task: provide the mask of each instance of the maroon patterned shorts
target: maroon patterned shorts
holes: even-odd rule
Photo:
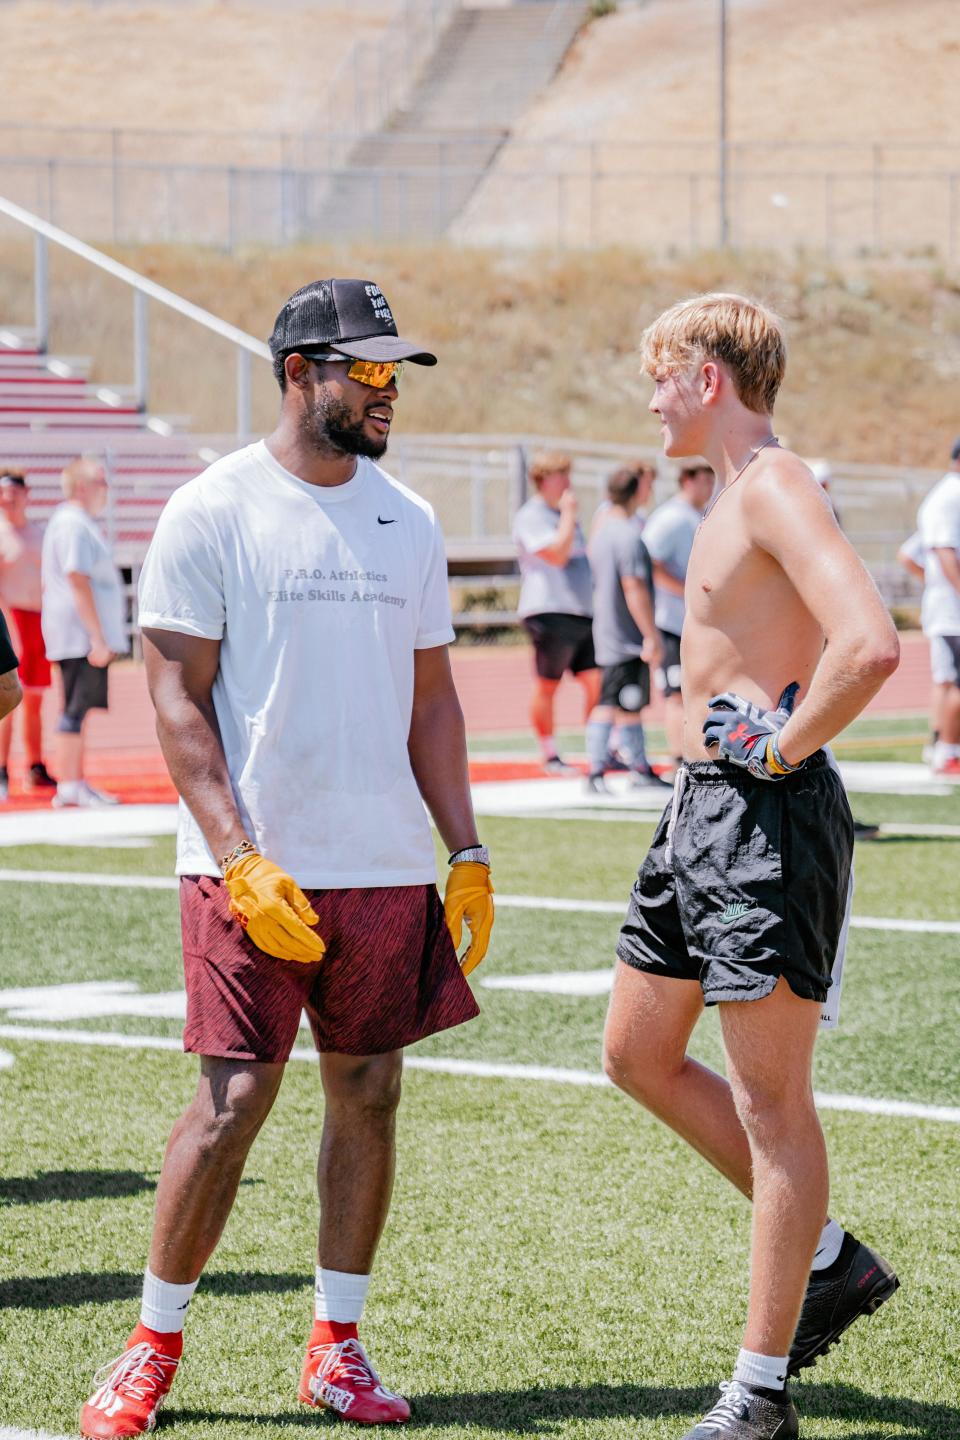
[[[327,946],[323,959],[315,965],[279,960],[258,949],[228,910],[229,895],[221,879],[199,875],[181,876],[180,896],[187,1011],[183,1048],[206,1056],[273,1063],[285,1063],[296,1040],[302,1010],[306,1011],[318,1051],[365,1056],[389,1052],[475,1017],[480,1012],[460,969],[435,885],[305,891],[320,920],[316,928]]]

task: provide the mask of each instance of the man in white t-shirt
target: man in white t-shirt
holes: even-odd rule
[[[130,1436],[148,1430],[179,1364],[185,1310],[230,1212],[250,1146],[274,1101],[305,1008],[319,1054],[325,1109],[319,1167],[320,1221],[314,1319],[298,1393],[300,1401],[362,1423],[404,1422],[410,1405],[381,1385],[358,1338],[357,1327],[391,1193],[403,1047],[478,1014],[465,976],[483,957],[494,917],[488,853],[478,842],[469,786],[463,721],[446,649],[453,639],[442,534],[430,505],[375,464],[386,448],[403,360],[433,366],[435,356],[401,339],[382,291],[369,281],[313,281],[282,307],[270,341],[282,397],[279,423],[268,439],[225,457],[173,494],[162,515],[141,575],[140,615],[148,677],[165,758],[181,796],[177,852],[187,1001],[184,1047],[202,1057],[197,1095],[172,1132],[161,1176],[141,1316],[121,1358],[107,1367],[80,1418],[86,1437]],[[432,837],[425,804],[451,854],[445,900],[439,899]],[[456,955],[465,919],[472,943],[460,963]]]
[[[918,512],[918,532],[925,550],[924,569],[924,587],[921,611],[923,629],[930,642],[932,678],[938,695],[935,705],[939,734],[933,747],[932,768],[934,774],[948,778],[960,778],[960,441],[959,437],[952,446],[950,468],[925,498]]]
[[[95,807],[117,803],[116,798],[89,785],[84,776],[85,751],[84,734],[86,716],[93,709],[108,708],[108,668],[112,659],[126,650],[121,581],[108,544],[97,522],[107,503],[108,483],[104,466],[94,458],[82,457],[65,466],[61,481],[65,500],[53,513],[44,533],[41,560],[41,627],[47,658],[59,664],[63,688],[63,710],[58,724],[57,789],[52,800],[53,807]]]
[[[683,704],[681,694],[680,639],[685,613],[684,584],[694,537],[715,485],[714,470],[704,462],[694,461],[680,469],[677,493],[654,510],[645,523],[643,537],[653,565],[655,617],[663,651],[662,663],[657,676],[659,686],[665,698],[668,748],[677,766],[682,762]]]

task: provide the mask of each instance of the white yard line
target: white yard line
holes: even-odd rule
[[[157,890],[178,890],[179,884],[177,877],[112,874],[72,871],[18,870],[0,868],[0,882],[86,886],[97,888],[141,888]],[[626,913],[627,897],[620,901],[610,901],[541,896],[498,894],[495,902],[498,907],[506,909],[522,909],[577,913],[621,915]],[[851,919],[851,928],[937,934],[960,934],[960,921],[945,921],[856,916]]]
[[[474,1078],[550,1082],[593,1088],[608,1088],[610,1083],[602,1073],[569,1068],[407,1055],[405,1068]],[[175,1037],[125,1034],[111,1031],[88,1031],[36,1026],[0,1025],[0,1038],[39,1042],[137,1050],[182,1051],[181,1041]],[[817,1093],[815,1099],[820,1108],[890,1117],[918,1119],[960,1125],[960,1108],[891,1099]],[[313,1049],[297,1048],[291,1052],[291,1060],[316,1063],[317,1055]],[[0,1429],[0,1440],[4,1440],[4,1433]]]
[[[44,1430],[22,1429],[9,1426],[0,1426],[0,1440],[77,1440],[76,1432],[70,1436],[48,1432]]]

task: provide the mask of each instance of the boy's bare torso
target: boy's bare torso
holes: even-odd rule
[[[758,455],[746,473],[718,493],[696,535],[686,580],[686,615],[681,644],[684,714],[684,758],[691,761],[714,758],[704,747],[701,728],[712,696],[728,690],[768,707],[774,707],[784,687],[795,680],[800,684],[800,698],[807,690],[823,649],[823,632],[778,561],[751,539],[748,509],[751,489],[760,477],[785,462],[784,452],[773,451]]]

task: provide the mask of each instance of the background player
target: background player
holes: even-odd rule
[[[684,589],[687,566],[696,530],[716,484],[713,469],[700,461],[682,467],[679,473],[677,493],[654,510],[645,523],[643,535],[652,562],[655,593],[655,617],[663,652],[657,680],[665,699],[667,744],[671,755],[679,765],[682,757],[683,710],[680,681],[680,640],[685,610]]]
[[[594,654],[592,632],[592,582],[585,538],[579,519],[579,501],[571,486],[571,462],[567,455],[540,452],[530,461],[529,478],[537,490],[515,515],[513,534],[518,550],[521,579],[518,613],[533,643],[536,675],[529,715],[541,749],[544,770],[551,775],[576,774],[576,768],[565,763],[559,755],[554,734],[554,696],[565,672],[569,671],[583,688],[585,718],[589,715],[599,696],[600,678]]]
[[[650,669],[659,665],[663,655],[654,620],[652,571],[649,556],[634,517],[638,508],[648,500],[653,474],[641,467],[619,469],[610,477],[607,487],[609,506],[600,524],[594,529],[589,551],[594,587],[593,639],[595,655],[602,669],[601,698],[589,717],[587,736],[589,771],[585,784],[590,793],[605,793],[604,771],[611,767],[610,740],[614,725],[619,729],[619,756],[630,771],[635,785],[663,788],[666,784],[653,770],[646,755],[642,711],[650,702]]]

